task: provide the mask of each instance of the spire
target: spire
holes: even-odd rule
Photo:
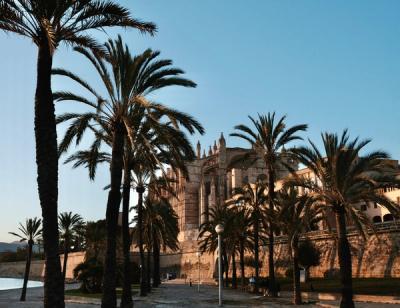
[[[206,158],[206,153],[204,148],[203,150],[203,154],[202,158]]]
[[[197,158],[200,159],[201,157],[201,145],[199,140],[197,143],[196,151],[197,149],[196,154]]]
[[[220,137],[219,141],[219,145],[220,149],[221,147],[225,147],[226,146],[226,142],[222,131]]]
[[[213,147],[209,146],[208,156],[210,156],[214,153],[212,153],[212,148]]]
[[[214,154],[217,153],[218,149],[216,141],[214,141],[213,152]]]

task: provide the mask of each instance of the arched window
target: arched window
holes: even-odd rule
[[[382,221],[381,217],[379,216],[374,216],[373,219],[373,223],[381,223]]]
[[[386,214],[383,216],[383,220],[384,222],[393,221],[393,215],[391,214]]]

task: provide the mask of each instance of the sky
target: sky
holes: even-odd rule
[[[400,159],[400,136],[399,132],[400,110],[400,1],[373,1],[333,1],[305,0],[293,1],[171,0],[125,0],[119,2],[128,7],[136,18],[157,23],[158,29],[156,36],[143,35],[134,30],[113,29],[102,32],[92,32],[100,42],[121,34],[133,53],[140,53],[149,48],[161,51],[161,57],[173,60],[175,66],[184,69],[186,76],[197,83],[197,89],[175,88],[163,90],[153,95],[152,99],[191,114],[201,122],[206,130],[206,135],[190,137],[194,145],[199,139],[203,147],[208,147],[224,132],[228,146],[247,146],[239,140],[227,137],[235,125],[249,122],[246,116],[275,111],[278,116],[287,115],[288,125],[308,123],[309,129],[303,136],[319,143],[321,131],[339,132],[348,127],[351,135],[372,139],[369,150],[384,149],[395,159]],[[36,47],[30,40],[10,34],[0,33],[0,159],[0,241],[16,240],[7,232],[17,230],[17,224],[27,218],[41,215],[37,191],[33,121],[33,102],[36,79]],[[63,164],[64,157],[60,160],[59,183],[59,211],[74,211],[88,220],[104,219],[107,194],[102,188],[110,182],[107,167],[100,168],[95,182],[89,181],[86,169],[75,169]],[[88,62],[69,47],[61,46],[55,55],[54,66],[69,69],[88,81],[96,89],[102,90],[99,79]],[[53,81],[53,90],[80,90],[72,83],[58,76]],[[83,109],[75,103],[65,103],[56,106],[57,113]],[[59,139],[65,128],[59,127]]]

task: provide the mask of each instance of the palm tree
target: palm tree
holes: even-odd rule
[[[160,229],[161,225],[159,223],[154,225],[152,238],[153,242],[154,272],[153,279],[154,287],[158,287],[161,283],[160,274],[160,251],[161,249],[165,252],[167,248],[174,252],[179,250],[179,246],[178,237],[179,231],[178,216],[168,201],[162,199],[157,202],[156,208],[160,214],[160,216],[164,223],[164,228]]]
[[[372,225],[365,213],[359,209],[360,204],[377,203],[386,208],[396,216],[400,213],[400,208],[381,193],[382,189],[395,184],[395,177],[397,172],[389,160],[389,155],[381,151],[366,153],[364,151],[365,146],[369,144],[371,140],[360,140],[356,138],[351,141],[346,129],[339,138],[338,134],[326,133],[322,134],[324,153],[320,152],[314,143],[310,141],[310,147],[301,147],[296,150],[297,159],[312,171],[317,179],[316,182],[299,178],[293,180],[294,184],[309,189],[312,197],[316,200],[323,203],[326,209],[333,213],[336,219],[336,229],[338,240],[338,255],[342,288],[342,296],[340,307],[347,308],[354,308],[352,282],[352,265],[350,246],[347,237],[347,222],[349,221],[360,231],[362,235],[367,236],[368,230]]]
[[[246,184],[242,187],[234,188],[232,202],[241,203],[248,208],[251,214],[250,215],[251,224],[253,229],[254,245],[253,249],[254,253],[254,257],[255,279],[255,292],[258,292],[259,272],[259,255],[260,237],[262,224],[265,215],[263,207],[267,199],[267,185],[263,180],[259,179],[255,184]]]
[[[222,241],[221,246],[221,252],[223,268],[223,272],[225,272],[226,280],[226,284],[228,284],[228,252],[227,250],[231,231],[234,227],[232,223],[233,215],[233,211],[227,206],[218,204],[214,207],[210,208],[208,212],[209,216],[209,219],[200,225],[198,238],[199,250],[200,252],[205,253],[203,252],[213,253],[217,250],[218,246],[218,235],[215,230],[215,227],[219,224],[224,225],[224,230],[221,236]]]
[[[269,225],[268,229],[269,235],[269,239],[268,243],[269,247],[269,270],[270,288],[272,296],[277,296],[275,279],[274,260],[273,252],[274,248],[274,227],[272,219],[274,208],[273,202],[275,198],[275,182],[277,178],[278,172],[284,168],[290,168],[286,161],[291,151],[286,152],[284,149],[291,141],[303,139],[295,133],[307,130],[307,125],[297,125],[287,128],[285,121],[287,116],[282,117],[276,121],[275,112],[264,115],[259,114],[257,119],[248,116],[254,126],[254,130],[243,124],[235,126],[236,131],[230,135],[249,141],[252,150],[246,156],[260,157],[264,160],[267,171],[268,181],[268,194],[269,214],[267,215]]]
[[[104,280],[104,290],[102,300],[102,307],[116,307],[115,285],[116,281],[116,255],[115,251],[118,213],[121,196],[120,190],[124,165],[124,153],[126,144],[135,149],[140,145],[144,151],[145,155],[154,162],[158,162],[155,151],[167,154],[173,159],[182,155],[182,147],[175,147],[179,140],[188,144],[185,134],[179,130],[180,125],[193,134],[196,130],[203,134],[203,128],[198,122],[188,115],[147,100],[146,96],[162,88],[175,85],[189,87],[194,87],[195,83],[182,77],[183,71],[175,68],[171,68],[172,60],[158,60],[159,52],[148,50],[136,57],[132,57],[127,46],[123,44],[121,37],[114,41],[110,40],[105,44],[105,58],[90,50],[78,47],[74,49],[85,56],[95,67],[104,85],[108,95],[107,99],[103,98],[86,82],[71,72],[61,69],[54,69],[53,73],[71,78],[94,96],[94,101],[69,92],[58,92],[54,94],[56,101],[76,101],[90,107],[93,111],[82,113],[68,113],[58,117],[58,122],[72,121],[58,149],[61,153],[66,151],[75,138],[78,145],[84,133],[88,129],[94,133],[95,139],[88,154],[100,154],[100,146],[104,143],[111,147],[110,168],[111,184],[108,198],[106,218],[107,226],[107,252],[105,261]],[[165,146],[161,147],[153,146],[151,138],[156,138],[162,139]],[[142,130],[143,125],[152,132],[150,140]],[[194,156],[193,149],[186,148],[184,154],[188,153]],[[142,187],[136,187],[139,195],[143,193]],[[75,157],[79,158],[81,153]]]
[[[148,196],[145,202],[145,206],[143,210],[143,226],[145,242],[146,246],[151,248],[153,253],[153,287],[157,287],[161,284],[160,277],[160,250],[162,249],[165,251],[168,247],[171,251],[175,251],[179,249],[178,240],[177,238],[179,233],[178,217],[169,202],[165,199],[153,196]],[[135,228],[135,237],[138,238],[138,228]],[[147,268],[147,280],[149,280],[149,268]],[[135,217],[136,225],[138,217]]]
[[[144,233],[146,225],[144,221],[145,216],[143,204],[145,191],[148,190],[148,195],[153,199],[154,197],[161,196],[161,190],[164,189],[170,191],[174,196],[174,193],[171,189],[169,181],[165,176],[164,166],[152,166],[151,162],[142,155],[137,155],[135,162],[132,167],[132,185],[138,194],[138,202],[136,207],[137,215],[136,220],[136,228],[137,246],[139,247],[140,261],[140,275],[141,279],[140,284],[140,296],[145,296],[148,290],[148,283],[150,277],[145,275],[149,273],[149,269],[145,262],[144,248],[145,242]],[[158,155],[160,162],[170,163],[172,167],[176,167],[176,162],[174,160],[170,161],[163,158],[164,154]],[[151,225],[148,224],[147,237],[147,248],[151,247]],[[180,145],[176,145],[177,150],[181,146],[187,147],[190,144],[184,142]],[[181,170],[186,174],[187,170],[185,165],[181,164]],[[161,179],[157,179],[157,171],[160,171],[162,175]],[[189,156],[185,156],[190,160],[192,160],[194,156],[188,152]],[[178,163],[183,162],[184,157],[180,158]],[[170,138],[174,138],[172,134]],[[141,153],[145,153],[143,150]]]
[[[91,30],[117,26],[140,29],[140,32],[153,34],[156,30],[155,24],[141,22],[131,17],[129,10],[110,0],[103,1],[91,0],[60,0],[56,1],[40,0],[0,0],[0,29],[27,37],[35,43],[38,49],[37,68],[37,80],[35,98],[35,132],[39,198],[41,203],[43,222],[43,234],[46,269],[44,284],[44,307],[64,307],[64,285],[61,273],[61,266],[58,251],[59,246],[58,237],[58,216],[57,211],[58,201],[58,169],[57,138],[54,103],[51,87],[51,74],[53,59],[56,50],[61,43],[74,46],[83,46],[101,52],[101,46],[87,33]]]
[[[24,226],[21,222],[19,228],[20,234],[12,232],[8,232],[11,234],[19,238],[21,242],[28,242],[28,251],[25,270],[23,286],[20,301],[26,301],[26,295],[27,285],[29,278],[30,267],[32,256],[32,250],[33,246],[37,240],[41,237],[42,232],[41,225],[41,219],[35,218],[26,220],[25,224]]]
[[[298,305],[302,304],[300,285],[299,254],[299,241],[301,233],[310,230],[310,226],[322,219],[319,203],[313,201],[311,197],[306,194],[300,196],[295,188],[291,187],[285,189],[281,189],[276,196],[276,203],[277,213],[276,218],[280,231],[287,235],[293,267],[293,304]]]
[[[131,188],[149,187],[154,195],[161,195],[161,189],[167,190],[174,194],[169,183],[170,180],[163,177],[155,181],[149,182],[150,179],[155,177],[155,171],[161,171],[161,174],[165,175],[164,164],[167,164],[175,170],[180,170],[185,176],[187,173],[186,167],[183,162],[188,160],[192,160],[194,156],[191,146],[183,134],[179,131],[166,125],[162,135],[150,134],[149,123],[146,121],[135,131],[138,136],[134,139],[138,140],[134,149],[129,142],[126,141],[124,155],[124,176],[122,194],[123,203],[122,220],[123,243],[124,257],[124,268],[122,300],[123,307],[128,306],[131,301],[131,285],[129,272],[130,270],[130,246],[131,242],[128,221],[130,193]],[[83,165],[88,168],[90,180],[93,180],[97,169],[97,165],[101,163],[110,161],[110,155],[106,152],[99,152],[97,146],[93,146],[88,151],[79,151],[68,158],[65,163],[74,162],[73,168]],[[105,140],[107,144],[110,136],[106,135],[97,134],[93,145],[99,142],[98,138]],[[146,138],[146,143],[151,144],[154,148],[152,149],[147,146],[142,146],[141,143]],[[143,198],[144,189],[139,197],[140,205]],[[144,268],[144,252],[141,259],[142,268]],[[141,294],[145,296],[145,289],[143,284]],[[165,152],[164,148],[171,148],[172,146],[173,150]]]
[[[239,260],[241,276],[241,286],[244,287],[245,285],[245,263],[244,259],[245,251],[251,251],[254,247],[254,235],[251,229],[252,221],[251,211],[244,206],[233,206],[232,209],[234,212],[232,224],[233,228],[232,227],[232,232],[229,237],[231,243],[232,251],[231,253],[232,257],[232,287],[237,288],[236,276],[236,272],[235,255],[238,254],[239,256]]]
[[[78,214],[74,214],[71,212],[64,212],[59,214],[59,223],[60,235],[64,242],[64,248],[63,271],[63,278],[65,282],[67,263],[68,255],[71,243],[79,230],[83,224],[83,218]]]

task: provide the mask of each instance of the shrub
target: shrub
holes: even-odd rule
[[[77,280],[81,282],[81,286],[80,288],[82,292],[87,293],[101,293],[102,289],[103,265],[95,258],[91,258],[79,264],[75,267],[74,272],[74,276]]]

